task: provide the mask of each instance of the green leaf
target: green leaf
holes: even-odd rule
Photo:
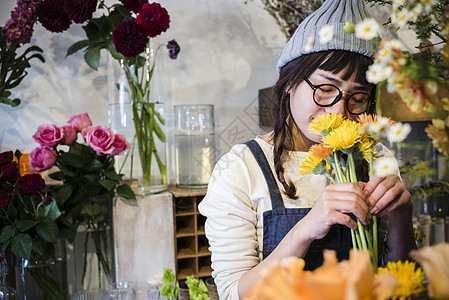
[[[98,159],[93,159],[88,167],[87,171],[90,173],[97,172],[102,169],[103,165]]]
[[[3,103],[11,106],[12,107],[17,107],[21,102],[21,100],[19,98],[11,99],[3,97],[0,97],[0,103]]]
[[[119,181],[122,179],[123,175],[120,175],[118,174],[114,171],[107,171],[103,173],[105,174],[104,175],[108,178],[112,180]]]
[[[44,220],[43,222],[39,223],[36,227],[36,231],[40,237],[47,241],[52,243],[56,243],[58,235],[58,227],[54,221],[48,220]]]
[[[32,241],[31,237],[27,234],[22,233],[13,238],[13,239],[11,243],[11,249],[15,255],[21,258],[29,259],[31,254],[32,245]]]
[[[73,154],[71,153],[65,153],[64,157],[63,158],[66,163],[76,168],[82,168],[84,165],[83,161],[82,156]]]
[[[130,11],[126,9],[123,5],[119,4],[114,4],[113,7],[119,12],[122,17],[121,20],[116,17],[116,15],[114,15],[110,16],[113,21],[114,25],[115,28],[117,24],[118,25],[119,22],[116,22],[115,18],[121,22],[123,21],[123,17],[127,18],[131,17],[131,15]]]
[[[99,178],[99,174],[88,174],[84,176],[89,183],[94,183],[98,181],[99,181],[100,177]]]
[[[108,179],[104,179],[99,181],[100,185],[104,187],[109,191],[111,191],[115,188],[117,183],[114,181]]]
[[[84,58],[86,62],[92,69],[97,70],[98,70],[99,63],[100,57],[100,47],[92,47],[94,48],[89,48],[84,55]]]
[[[73,187],[70,185],[63,185],[58,191],[56,197],[57,200],[62,204],[70,197],[73,191]]]
[[[65,176],[63,172],[62,171],[58,171],[50,174],[49,175],[50,178],[55,180],[59,180],[61,181],[65,179]]]
[[[86,35],[91,43],[96,42],[100,40],[100,29],[96,22],[97,19],[91,19],[87,24],[83,26],[83,30],[85,31]]]
[[[9,240],[13,237],[15,233],[15,229],[13,226],[7,225],[3,227],[0,233],[0,243],[3,243]]]
[[[53,198],[53,201],[48,205],[45,207],[49,208],[48,217],[48,218],[52,220],[56,220],[61,214],[61,213],[55,200]]]
[[[71,55],[86,47],[90,45],[92,43],[88,40],[81,40],[71,45],[68,49],[66,55],[66,57]]]
[[[33,220],[20,220],[17,225],[17,227],[20,232],[24,232],[33,227],[37,224],[39,223],[39,221]]]
[[[135,193],[133,191],[127,184],[123,184],[119,186],[118,186],[116,191],[118,195],[126,199],[136,199]]]

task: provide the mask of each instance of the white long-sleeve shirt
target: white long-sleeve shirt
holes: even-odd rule
[[[247,146],[243,144],[234,146],[229,152],[220,158],[213,171],[208,187],[206,195],[199,205],[199,212],[206,217],[205,230],[210,246],[213,274],[220,299],[238,299],[238,282],[242,275],[257,265],[262,259],[263,231],[263,211],[272,210],[268,187],[262,172],[253,155]],[[307,208],[312,207],[328,184],[326,176],[312,174],[306,175],[299,175],[299,165],[308,152],[288,151],[288,161],[284,165],[286,179],[290,179],[296,185],[298,198],[294,200],[282,195],[286,208]],[[255,140],[259,143],[267,158],[274,175],[273,146],[256,136]],[[375,148],[379,156],[389,150],[379,143]],[[282,190],[282,185],[275,176],[279,189]]]

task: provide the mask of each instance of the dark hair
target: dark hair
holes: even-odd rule
[[[284,66],[280,71],[279,79],[274,87],[274,94],[276,106],[276,119],[275,119],[273,140],[274,146],[273,150],[275,170],[277,178],[283,185],[285,194],[292,199],[297,199],[296,188],[289,179],[284,177],[284,167],[286,146],[289,145],[294,148],[294,140],[292,137],[292,129],[295,125],[290,110],[290,97],[287,91],[295,87],[318,68],[336,74],[344,71],[342,79],[347,80],[354,78],[354,81],[363,85],[369,85],[373,86],[372,95],[375,96],[375,86],[368,82],[365,75],[368,68],[373,62],[372,59],[360,54],[342,50],[330,50],[304,55],[295,59]]]

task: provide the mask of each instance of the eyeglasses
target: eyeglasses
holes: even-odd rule
[[[341,91],[338,87],[331,84],[325,84],[315,85],[311,83],[307,77],[303,78],[314,91],[313,96],[314,102],[319,106],[324,107],[328,107],[332,106],[342,99],[342,97],[345,92]],[[346,107],[349,112],[354,115],[359,115],[366,112],[370,110],[371,108],[376,102],[375,100],[370,94],[362,92],[355,92],[347,96],[345,101]]]

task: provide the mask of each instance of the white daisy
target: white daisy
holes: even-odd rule
[[[393,0],[393,7],[399,7],[404,5],[406,1],[407,0]]]
[[[411,21],[416,21],[423,10],[423,8],[421,4],[417,4],[411,11]]]
[[[324,25],[319,32],[320,39],[320,43],[322,44],[326,44],[327,43],[333,38],[334,32],[334,26],[332,25]]]
[[[384,177],[390,174],[394,174],[398,168],[397,160],[392,157],[382,157],[377,159],[376,159],[373,164],[374,172],[375,176],[382,177]]]
[[[393,68],[390,66],[383,64],[379,63],[375,63],[375,64],[370,65],[366,73],[367,80],[371,83],[376,84],[385,80],[393,73]]]
[[[393,24],[395,24],[401,28],[405,27],[410,19],[412,18],[412,13],[406,9],[404,7],[402,10],[398,11],[390,17]]]
[[[367,18],[355,26],[355,36],[361,39],[370,40],[375,38],[379,36],[380,27],[376,20],[372,18]]]
[[[395,49],[404,50],[405,48],[402,42],[396,39],[392,39],[394,40],[386,40],[382,43],[382,47],[387,49],[391,50]]]
[[[407,123],[401,123],[399,122],[395,124],[390,126],[387,131],[387,139],[391,142],[396,143],[401,142],[406,139],[406,138],[411,131],[411,126]]]
[[[385,137],[387,129],[390,125],[390,121],[387,117],[377,116],[377,121],[375,122],[370,123],[370,125],[369,132],[373,134],[378,137]]]
[[[420,4],[421,3],[423,7],[423,11],[428,13],[432,12],[432,7],[435,6],[438,2],[438,0],[420,0]]]
[[[313,35],[312,37],[309,37],[308,39],[305,47],[304,50],[308,52],[309,51],[311,50],[314,40],[314,39]]]

